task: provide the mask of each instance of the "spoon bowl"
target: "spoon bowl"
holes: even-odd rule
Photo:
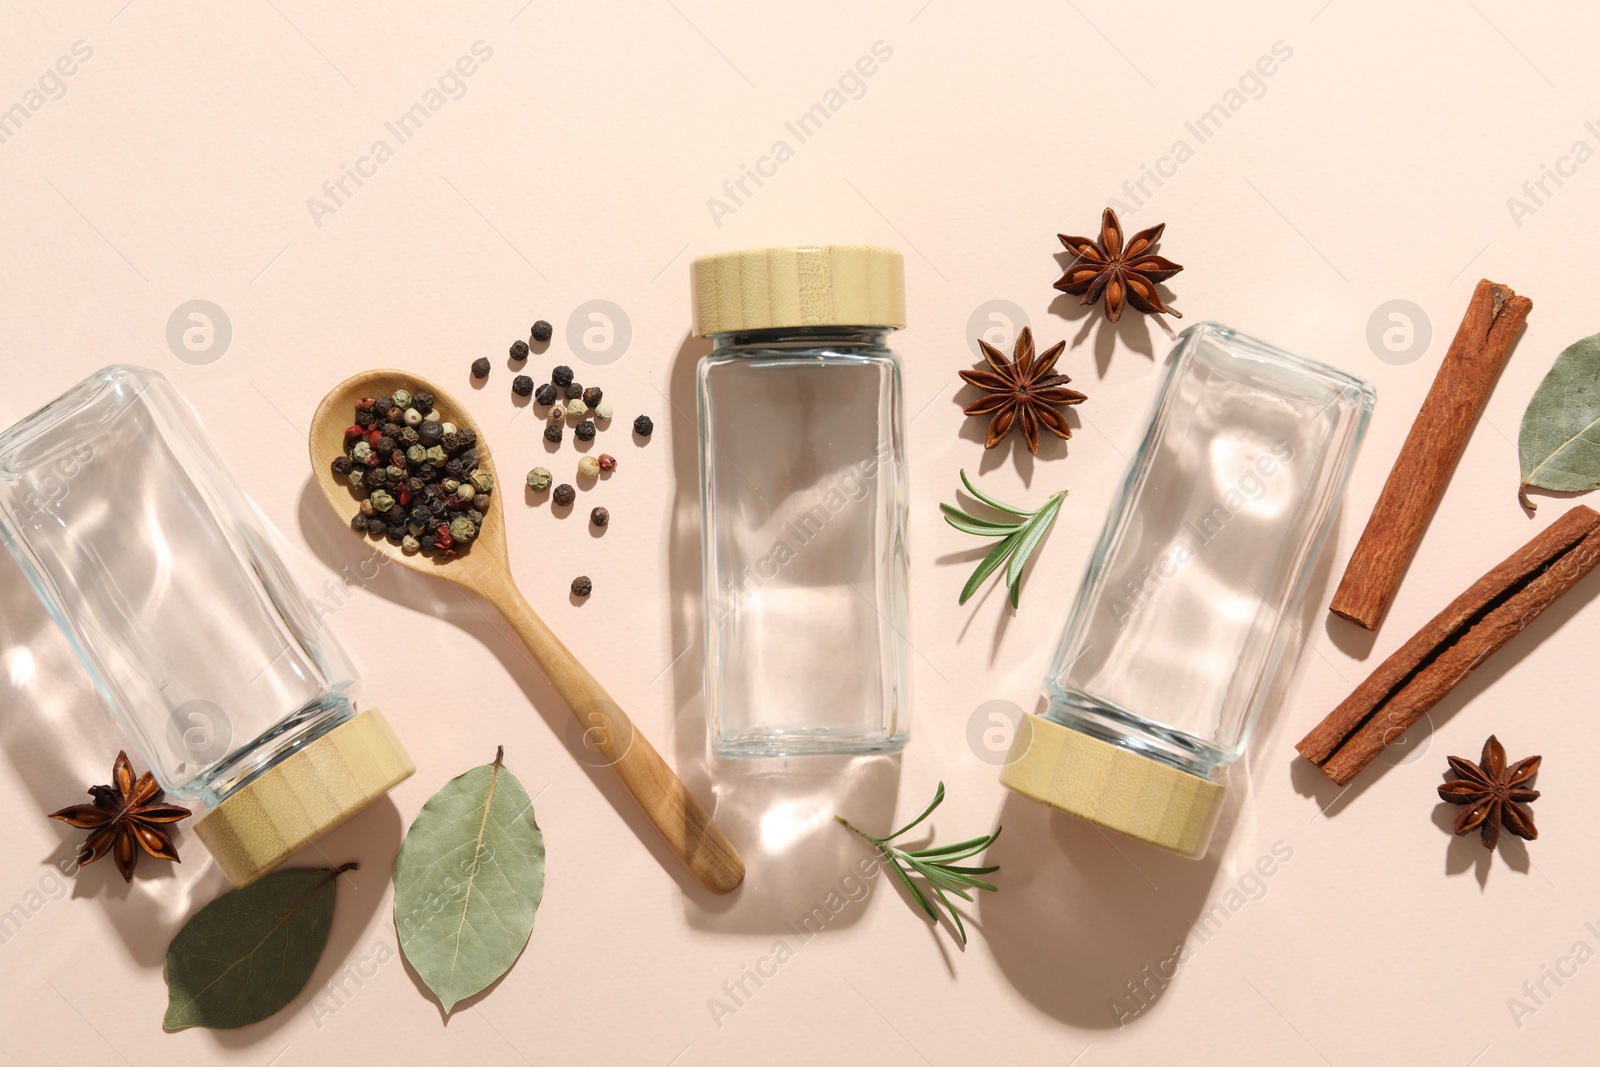
[[[730,842],[646,738],[635,729],[630,719],[532,609],[514,584],[509,570],[502,499],[507,489],[495,470],[491,447],[460,401],[420,376],[395,370],[374,370],[353,376],[329,391],[314,414],[308,438],[314,480],[332,509],[346,524],[358,513],[361,499],[356,489],[332,470],[332,462],[344,453],[344,431],[352,424],[359,399],[389,395],[398,389],[432,392],[441,421],[473,427],[477,434],[478,468],[489,472],[494,481],[478,536],[449,560],[407,552],[385,539],[361,538],[368,546],[403,567],[446,580],[489,601],[505,617],[545,675],[584,727],[585,737],[614,770],[671,847],[705,888],[723,894],[742,882],[744,865]]]

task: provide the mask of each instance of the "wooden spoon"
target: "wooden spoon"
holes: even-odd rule
[[[353,423],[358,399],[389,395],[397,389],[432,392],[441,420],[478,430],[479,467],[493,474],[494,484],[482,529],[469,549],[448,562],[419,554],[409,555],[386,540],[364,541],[369,547],[410,570],[437,576],[494,604],[523,641],[529,653],[585,729],[586,734],[678,856],[707,890],[725,894],[739,885],[744,875],[743,863],[733,846],[646,738],[634,728],[626,714],[535,613],[515,586],[508,568],[502,498],[521,486],[500,480],[484,436],[462,405],[445,391],[417,376],[392,369],[360,373],[335,387],[318,406],[310,430],[310,455],[315,481],[343,523],[357,512],[360,499],[347,483],[331,471],[331,462],[343,452],[344,430]]]

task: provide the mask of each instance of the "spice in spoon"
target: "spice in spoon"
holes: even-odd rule
[[[332,461],[332,470],[350,485],[360,501],[350,526],[374,539],[385,538],[408,553],[417,552],[442,560],[452,559],[476,539],[484,523],[494,487],[491,473],[482,466],[475,430],[440,420],[433,395],[423,391],[411,392],[402,388],[387,397],[363,398],[356,404],[358,421],[344,432],[345,453]],[[364,429],[359,418],[363,413],[382,417],[383,423]]]

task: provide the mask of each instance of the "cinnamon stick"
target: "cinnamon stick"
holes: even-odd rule
[[[1470,587],[1379,666],[1359,687],[1296,746],[1300,755],[1319,766],[1336,784],[1346,785],[1383,750],[1472,671],[1600,563],[1600,513],[1579,504]]]
[[[1481,280],[1389,475],[1329,608],[1334,613],[1371,631],[1379,628],[1533,304],[1529,298],[1517,296],[1509,287]]]

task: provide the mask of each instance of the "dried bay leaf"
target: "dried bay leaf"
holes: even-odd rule
[[[1519,501],[1531,512],[1536,507],[1525,491],[1532,487],[1564,492],[1582,492],[1600,487],[1600,333],[1573,343],[1561,353],[1536,390],[1523,415],[1519,438],[1522,485],[1519,489]]]
[[[503,747],[491,764],[474,768],[447,783],[425,803],[402,843],[394,868],[396,930],[405,956],[447,1011],[492,984],[514,964],[530,937],[544,882],[545,846],[529,796],[517,778],[503,766]]]
[[[246,887],[214,899],[190,919],[169,945],[165,966],[170,998],[163,1025],[168,1029],[202,1026],[219,1029],[239,1028],[269,1017],[287,1005],[305,987],[326,945],[333,913],[338,875],[356,866],[348,863],[345,867],[292,869],[269,873]]]

